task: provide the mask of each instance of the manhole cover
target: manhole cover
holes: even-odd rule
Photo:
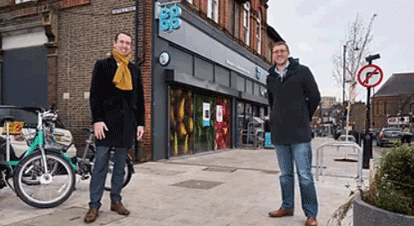
[[[223,184],[223,182],[210,181],[196,180],[189,180],[174,184],[170,185],[172,186],[175,186],[188,188],[199,189],[210,189],[216,186]]]
[[[207,171],[222,172],[230,172],[228,173],[234,172],[238,169],[234,168],[226,167],[208,167],[204,169],[203,170],[203,171]]]
[[[345,158],[341,159],[334,159],[335,161],[344,162],[357,162],[359,161],[352,159],[348,159]]]

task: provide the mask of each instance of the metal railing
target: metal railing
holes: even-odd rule
[[[263,125],[262,124],[255,122],[251,122],[247,124],[247,129],[242,129],[240,132],[239,144],[243,147],[247,147],[249,146],[257,148],[259,147],[263,147],[264,139],[264,130],[257,126]]]
[[[362,174],[362,167],[363,157],[362,153],[363,148],[362,148],[357,144],[353,142],[345,141],[337,141],[333,142],[328,142],[321,145],[317,148],[316,153],[316,181],[320,180],[319,179],[319,175],[322,175],[323,167],[323,148],[326,147],[337,147],[337,150],[342,147],[350,147],[358,151],[357,175],[357,188],[360,189],[362,185],[363,181]]]

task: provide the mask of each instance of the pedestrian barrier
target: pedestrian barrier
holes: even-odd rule
[[[360,189],[362,185],[363,181],[362,176],[362,150],[363,150],[359,145],[354,142],[344,141],[335,141],[333,142],[328,142],[321,145],[317,148],[316,153],[316,181],[319,181],[319,175],[322,175],[323,167],[323,148],[326,147],[337,147],[337,150],[342,147],[350,147],[357,151],[358,153],[357,174],[357,188]]]
[[[240,134],[239,145],[243,147],[251,147],[258,148],[263,147],[264,139],[264,132],[262,128],[261,129],[262,124],[255,122],[251,122],[247,124],[247,129],[240,130]]]

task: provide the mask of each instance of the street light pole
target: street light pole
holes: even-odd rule
[[[344,47],[343,54],[343,99],[342,103],[343,101],[343,107],[345,104],[345,89],[346,73],[346,47],[349,42],[349,41],[342,47]]]

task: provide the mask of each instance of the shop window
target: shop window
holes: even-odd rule
[[[258,83],[255,82],[254,84],[254,88],[253,89],[254,95],[259,96],[260,96],[260,88],[258,87],[260,87]]]
[[[245,83],[246,79],[243,77],[239,75],[237,77],[237,89],[240,91],[245,92]]]
[[[216,83],[229,87],[230,85],[230,72],[227,70],[220,66],[216,65],[215,68],[215,83]]]
[[[193,108],[193,94],[191,90],[187,90],[179,88],[171,88],[170,93],[170,148],[171,146],[170,155],[175,156],[181,155],[190,154],[194,153],[193,147],[194,137],[194,125],[193,114],[194,116]]]
[[[171,47],[170,49],[169,47],[170,55],[174,57],[173,58],[168,67],[175,70],[180,73],[184,73],[189,75],[193,75],[193,57],[192,55],[177,48]]]
[[[230,130],[231,120],[231,104],[230,106],[231,101],[230,98],[227,98],[219,96],[216,100],[216,113],[214,129],[215,129],[215,145],[214,150],[221,149],[226,149],[231,148],[231,138],[230,140],[231,134]]]
[[[253,94],[253,82],[251,80],[247,79],[246,82],[246,93],[251,94]]]
[[[210,96],[206,96],[198,94],[195,97],[196,100],[194,132],[195,144],[195,153],[203,152],[213,150],[215,141],[214,138],[215,109],[214,98]]]
[[[213,64],[199,58],[195,58],[195,76],[202,79],[212,82],[213,82]]]

